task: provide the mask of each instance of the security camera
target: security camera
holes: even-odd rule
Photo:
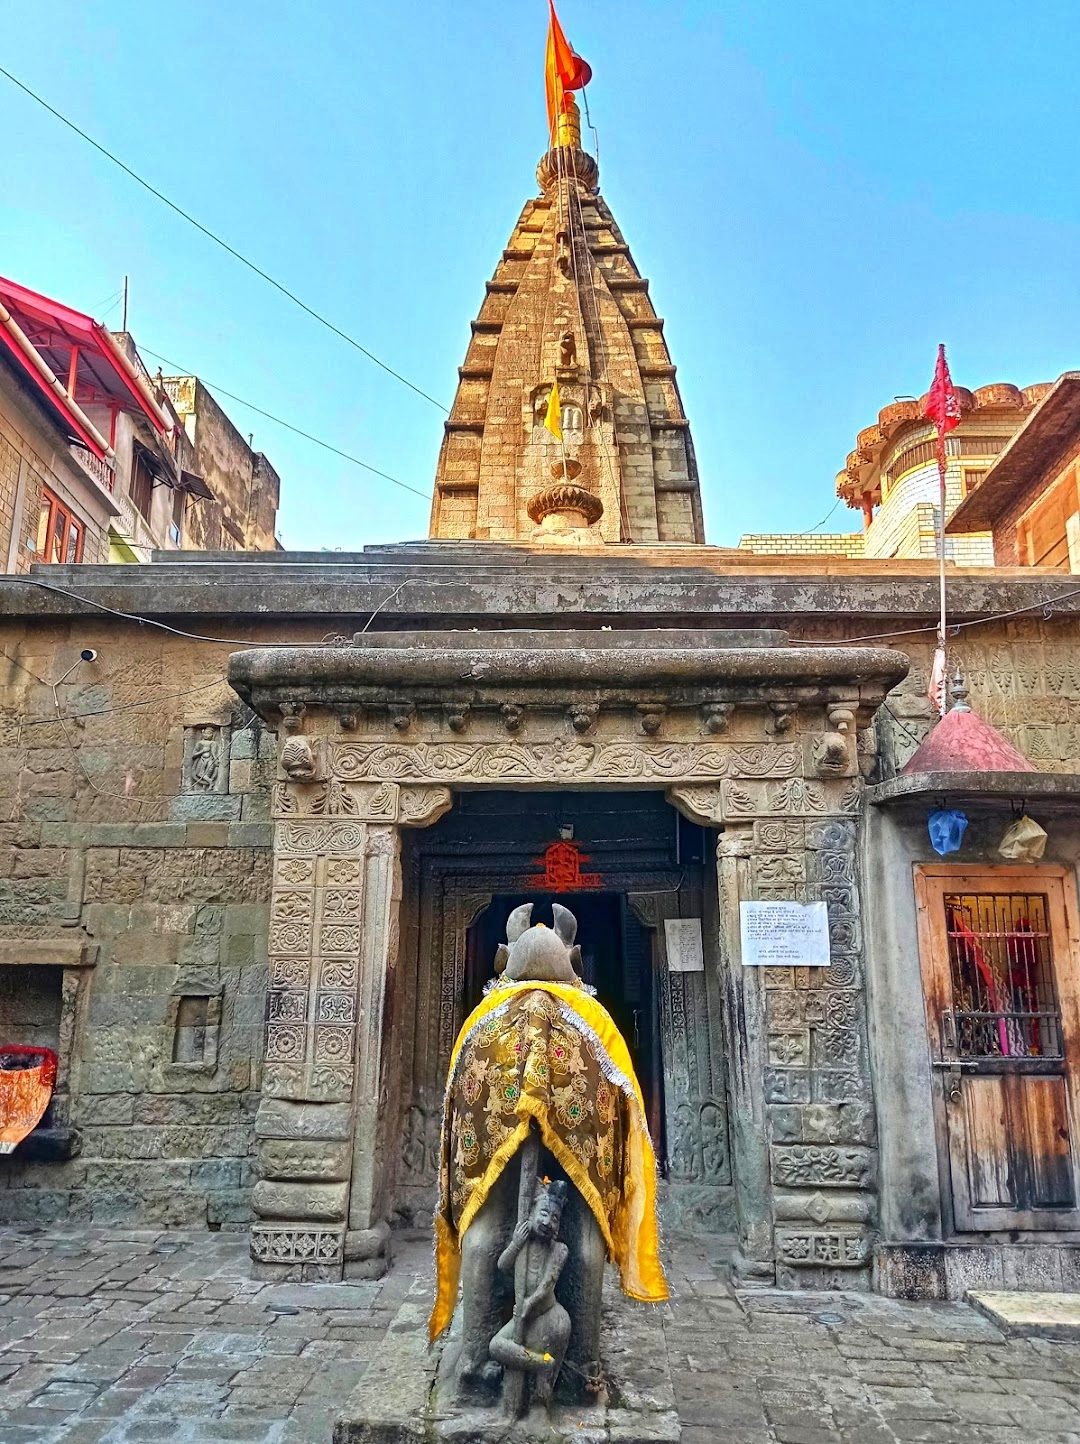
[[[88,663],[96,661],[98,655],[95,649],[87,648],[80,651],[80,661]]]

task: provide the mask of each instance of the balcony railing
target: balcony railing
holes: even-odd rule
[[[72,456],[97,484],[109,493],[113,493],[115,489],[115,471],[109,463],[98,458],[91,451],[71,444],[70,451]]]

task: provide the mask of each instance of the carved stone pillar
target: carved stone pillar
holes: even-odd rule
[[[875,1122],[869,1074],[856,839],[861,785],[856,777],[827,775],[820,780],[796,778],[762,784],[679,784],[668,790],[671,801],[694,820],[724,829],[718,841],[721,959],[732,1127],[732,1159],[740,1226],[740,1246],[734,1265],[741,1277],[807,1288],[868,1287],[876,1204]],[[829,967],[777,967],[742,969],[739,904],[748,900],[827,903],[831,959]],[[815,768],[832,738],[810,739],[809,755]],[[853,772],[851,749],[845,748],[841,771]]]
[[[447,787],[400,787],[397,783],[349,784],[320,780],[317,745],[304,748],[303,769],[275,789],[276,835],[269,943],[266,1052],[256,1129],[262,1178],[253,1191],[252,1255],[259,1273],[308,1277],[341,1277],[350,1229],[358,1235],[353,1253],[366,1263],[383,1250],[381,1236],[373,1233],[381,1153],[378,1131],[386,982],[396,960],[400,892],[400,827],[433,823],[452,803]]]
[[[773,1283],[775,1275],[767,1118],[763,1085],[767,1063],[767,1029],[763,979],[759,970],[741,967],[740,902],[751,896],[752,824],[731,825],[717,840],[717,863],[722,997],[728,1048],[728,1079],[731,1096],[731,1146],[739,1225],[739,1246],[733,1260],[733,1270],[744,1282]]]

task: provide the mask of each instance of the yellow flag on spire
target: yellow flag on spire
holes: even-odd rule
[[[545,428],[559,441],[563,441],[563,435],[561,423],[561,406],[557,381],[553,385],[549,395],[544,424]]]

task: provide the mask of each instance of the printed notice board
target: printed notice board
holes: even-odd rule
[[[702,924],[700,918],[684,919],[666,919],[664,924],[667,956],[669,970],[673,972],[705,972],[703,949]]]
[[[831,965],[827,907],[826,902],[802,903],[781,901],[745,901],[740,903],[740,919],[743,966],[824,967]]]

